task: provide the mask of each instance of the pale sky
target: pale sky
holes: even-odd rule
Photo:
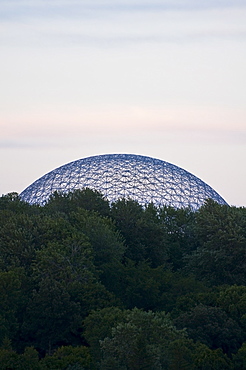
[[[231,205],[246,207],[246,1],[230,0],[151,0],[58,0],[0,0],[0,148],[1,162],[0,195],[15,191],[19,193],[39,177],[61,165],[88,156],[110,153],[123,153],[142,154],[167,161],[185,169],[200,178],[211,186]]]

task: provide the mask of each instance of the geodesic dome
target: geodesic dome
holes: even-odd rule
[[[166,205],[178,208],[189,207],[193,209],[197,209],[203,204],[206,199],[210,198],[221,204],[227,204],[223,198],[208,185],[198,178],[185,170],[167,162],[149,157],[129,154],[110,154],[90,157],[74,161],[58,168],[48,173],[36,181],[24,190],[20,195],[21,199],[31,204],[37,204],[44,205],[55,191],[60,192],[67,193],[77,189],[89,188],[101,192],[111,203],[122,198],[129,198],[138,201],[142,206],[151,203],[157,206],[162,206]]]

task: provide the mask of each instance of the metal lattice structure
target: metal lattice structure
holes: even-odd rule
[[[58,192],[66,193],[79,189],[88,188],[99,191],[111,202],[123,198],[137,200],[142,206],[151,203],[157,206],[162,206],[166,205],[178,208],[189,207],[196,210],[203,204],[206,199],[210,198],[221,204],[227,204],[223,198],[208,185],[198,178],[185,170],[167,162],[149,157],[129,154],[109,154],[90,157],[71,162],[56,169],[46,174],[24,190],[20,195],[21,199],[31,204],[37,204],[44,205],[55,191]]]

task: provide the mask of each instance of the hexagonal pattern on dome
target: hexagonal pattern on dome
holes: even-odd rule
[[[90,157],[71,162],[56,169],[46,174],[24,190],[20,195],[21,199],[32,204],[37,204],[44,205],[54,191],[67,193],[77,189],[89,188],[101,192],[111,203],[122,198],[133,199],[144,205],[151,203],[157,206],[161,206],[168,205],[177,208],[189,207],[193,209],[197,209],[203,204],[206,199],[211,198],[221,204],[227,204],[223,198],[208,185],[198,178],[185,170],[167,162],[149,157],[129,154],[109,154]]]

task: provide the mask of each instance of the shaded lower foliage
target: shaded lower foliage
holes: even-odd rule
[[[227,316],[225,312],[219,308],[206,306],[202,305],[198,305],[186,313],[180,315],[175,321],[176,326],[180,329],[185,328],[190,338],[205,344],[211,349],[221,348],[224,352],[229,354],[236,353],[241,346],[244,338],[244,332],[234,320]]]

